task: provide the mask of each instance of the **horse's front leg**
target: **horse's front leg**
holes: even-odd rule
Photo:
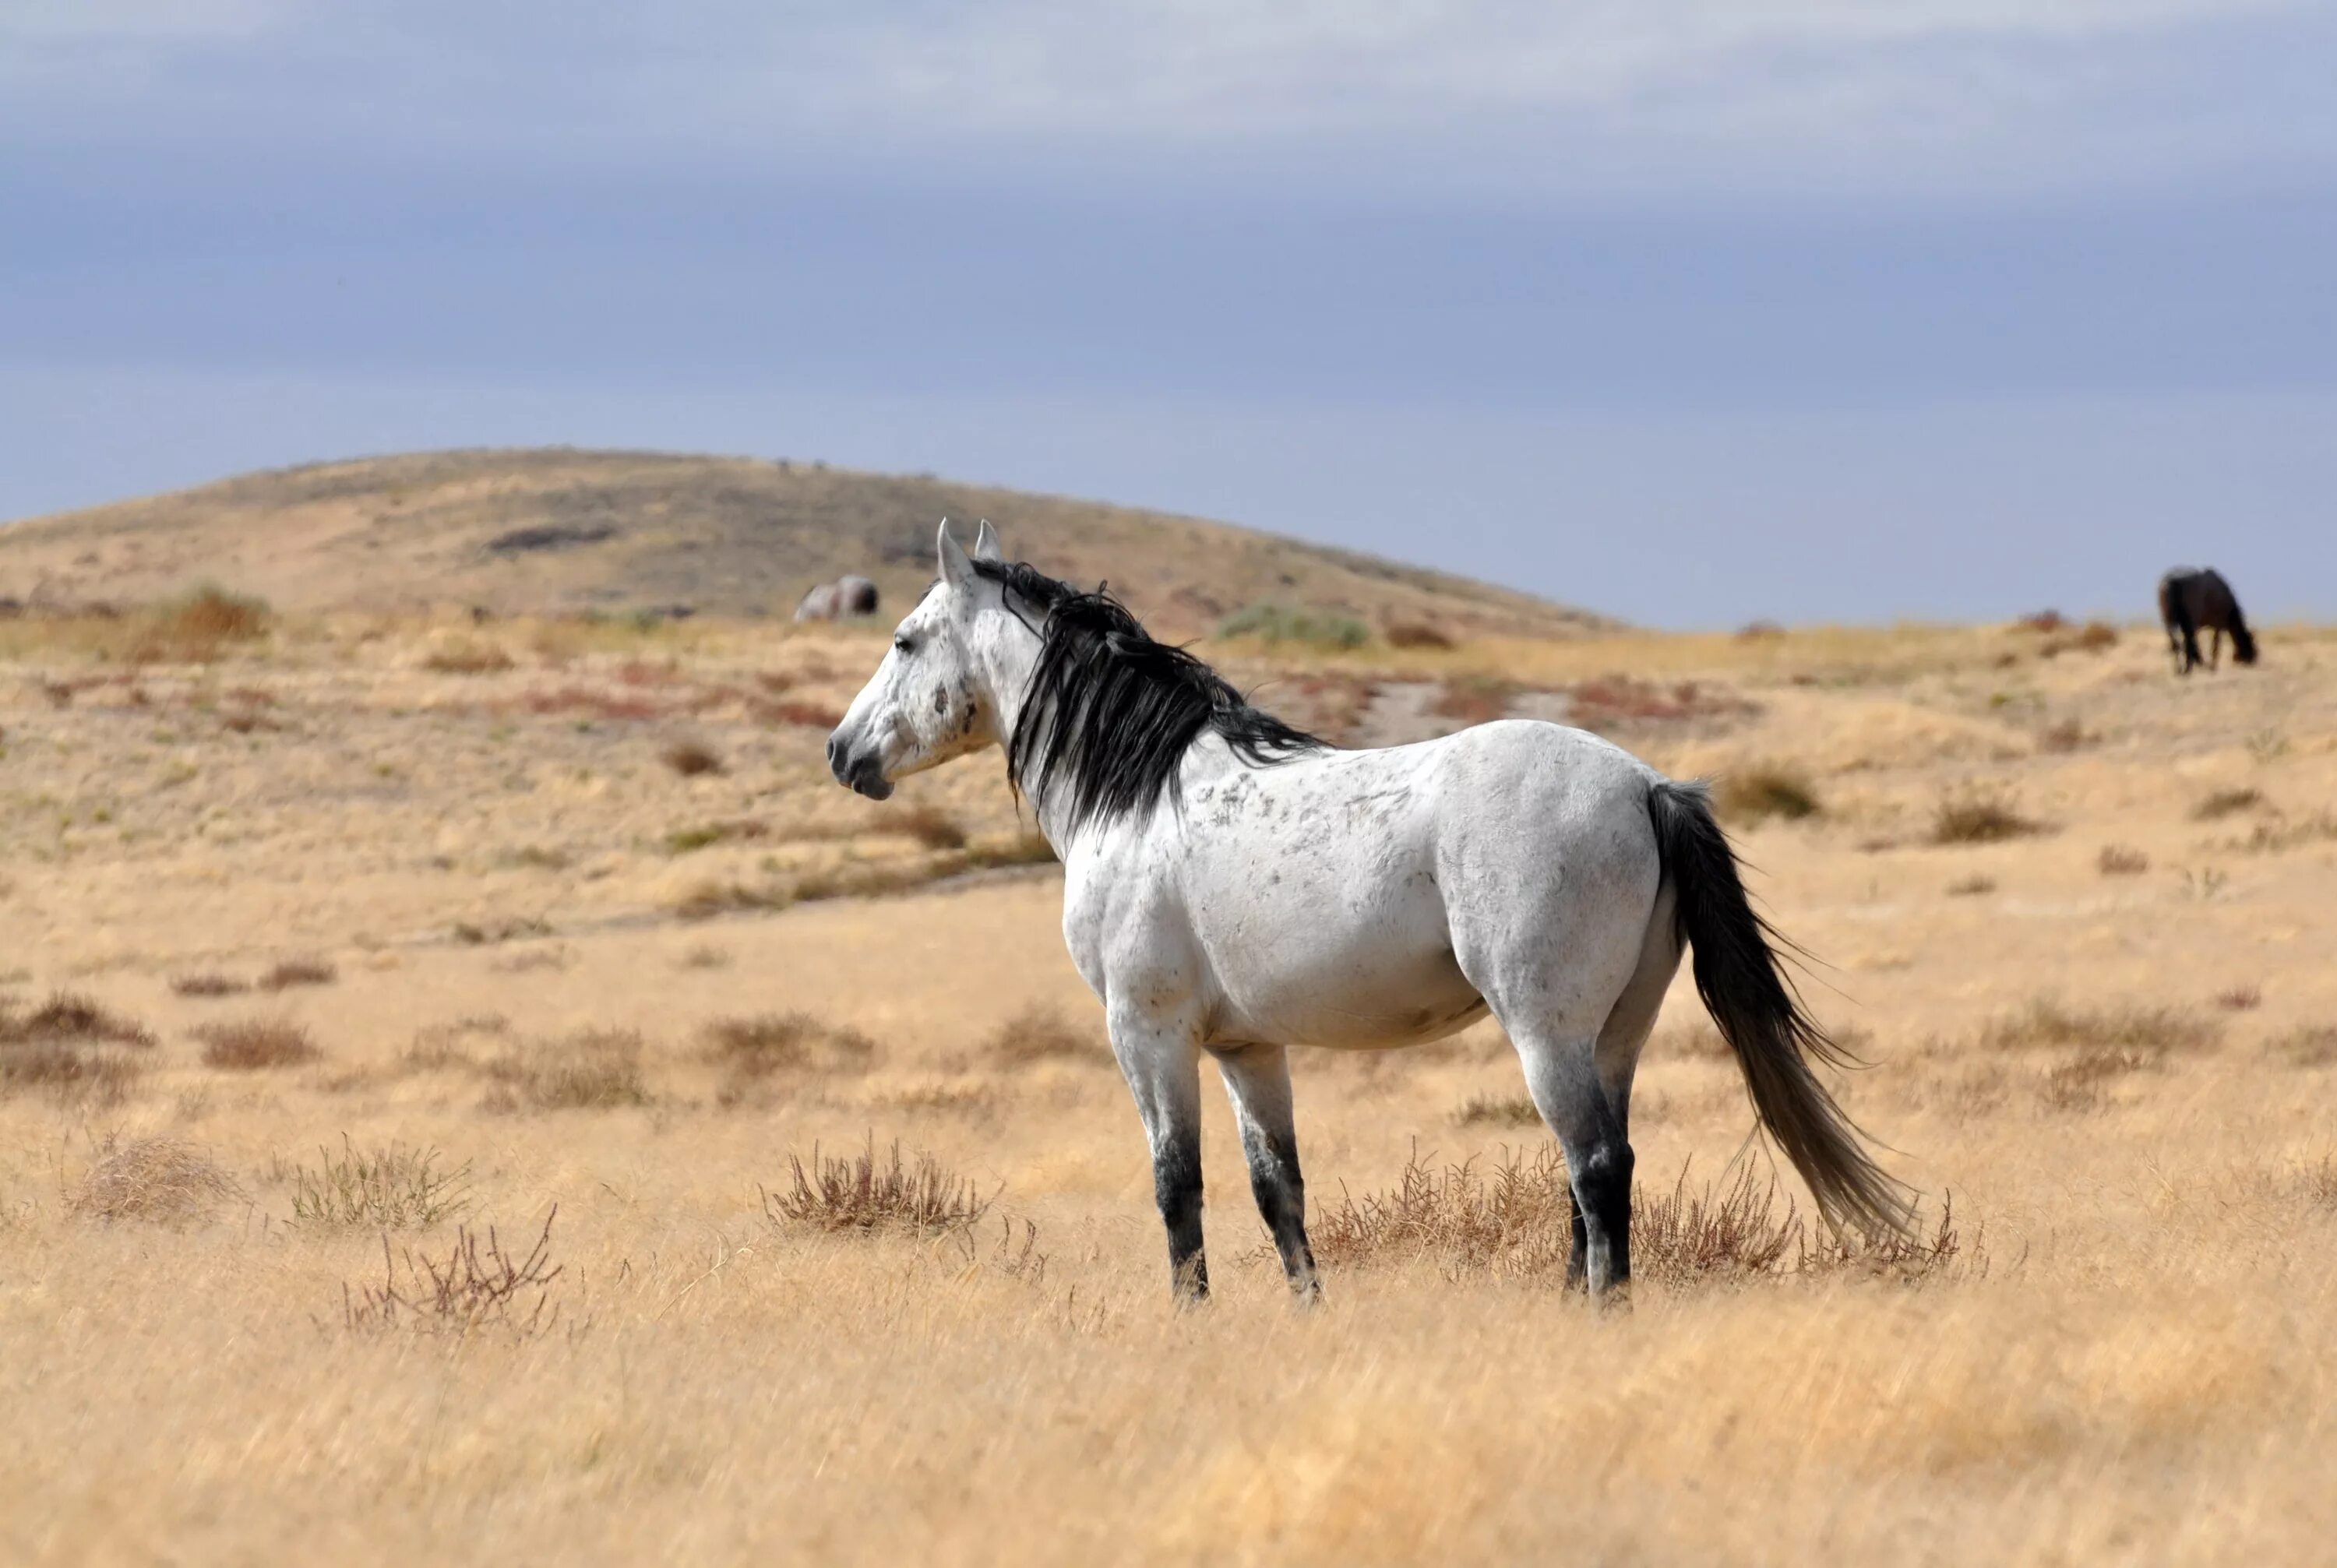
[[[1296,1144],[1290,1080],[1286,1049],[1279,1045],[1258,1044],[1217,1051],[1220,1072],[1239,1122],[1254,1197],[1276,1245],[1291,1289],[1303,1302],[1311,1305],[1320,1300],[1320,1286],[1305,1227],[1305,1192]]]
[[[1154,1015],[1137,1009],[1113,1006],[1108,1017],[1113,1049],[1143,1121],[1152,1156],[1156,1198],[1167,1233],[1173,1293],[1180,1302],[1198,1302],[1208,1296],[1203,1231],[1203,1179],[1200,1157],[1198,1031],[1184,1017]]]

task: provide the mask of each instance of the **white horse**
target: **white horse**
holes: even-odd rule
[[[1895,1232],[1908,1215],[1907,1192],[1879,1170],[1809,1064],[1841,1055],[1796,1004],[1699,786],[1672,782],[1603,739],[1546,722],[1502,721],[1404,748],[1339,750],[1259,712],[1196,657],[1153,641],[1120,604],[1007,562],[985,522],[970,559],[942,524],[939,575],[827,743],[833,774],[865,797],[885,799],[898,779],[995,743],[1065,867],[1065,936],[1074,963],[1105,1005],[1112,1047],[1145,1122],[1176,1292],[1205,1296],[1198,1063],[1215,1058],[1238,1119],[1255,1196],[1296,1293],[1320,1294],[1305,1229],[1286,1046],[1390,1047],[1434,1041],[1491,1012],[1515,1045],[1532,1099],[1565,1153],[1575,1211],[1569,1279],[1599,1296],[1628,1280],[1632,1155],[1627,1133],[1633,1073],[1686,942],[1701,998],[1736,1054],[1761,1123],[1791,1158],[1829,1221]]]

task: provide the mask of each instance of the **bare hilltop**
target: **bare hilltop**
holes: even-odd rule
[[[471,606],[505,615],[676,610],[726,616],[787,615],[809,585],[851,572],[873,577],[891,605],[928,581],[935,522],[988,517],[1006,531],[1016,553],[1076,582],[1106,580],[1165,633],[1192,635],[1260,603],[1343,613],[1376,628],[1412,621],[1462,634],[1567,635],[1612,627],[1599,616],[1449,574],[1188,516],[912,476],[851,472],[816,463],[555,448],[448,451],[352,460],[259,472],[183,491],[22,521],[0,529],[0,596],[66,604],[151,600],[208,580],[263,595],[281,609],[401,612]]]

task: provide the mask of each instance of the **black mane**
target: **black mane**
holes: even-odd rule
[[[1147,817],[1164,795],[1176,799],[1179,765],[1189,748],[1205,731],[1216,734],[1246,763],[1265,768],[1325,748],[1327,743],[1253,707],[1206,662],[1183,650],[1154,641],[1122,603],[1102,590],[1086,593],[1020,563],[975,561],[976,573],[1002,585],[1012,596],[1043,612],[1040,654],[1006,750],[1010,781],[1016,789],[1062,812],[1069,830],[1126,815]]]

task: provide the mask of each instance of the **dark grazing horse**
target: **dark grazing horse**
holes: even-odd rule
[[[2203,629],[2213,632],[2207,663],[2212,671],[2218,664],[2223,633],[2231,634],[2235,660],[2245,665],[2256,662],[2257,647],[2234,594],[2225,579],[2214,569],[2176,568],[2163,576],[2158,588],[2159,611],[2169,637],[2171,653],[2180,660],[2179,673],[2187,674],[2202,662],[2197,634]]]

